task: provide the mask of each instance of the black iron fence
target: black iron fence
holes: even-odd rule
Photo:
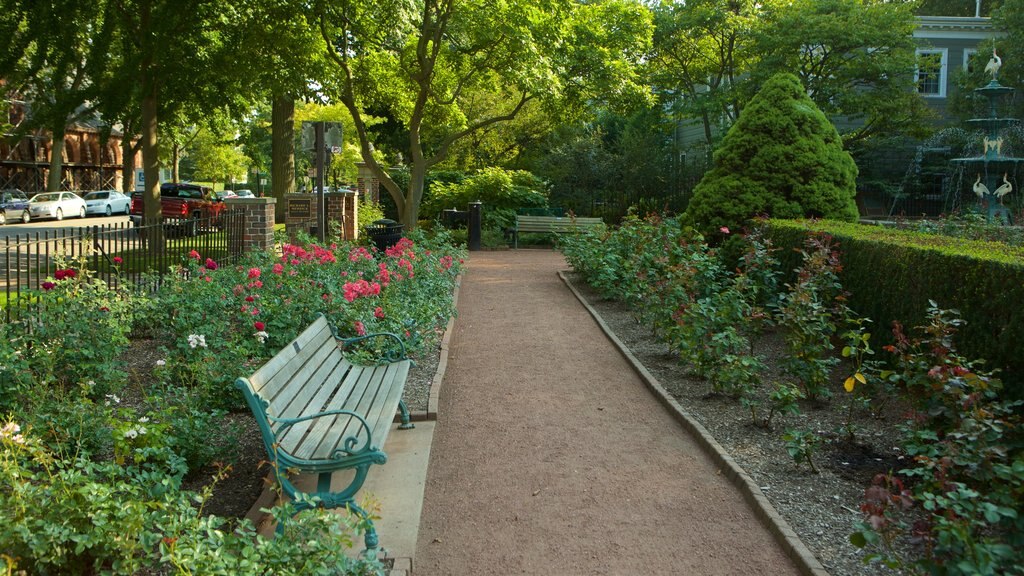
[[[185,261],[194,250],[204,260],[210,257],[220,265],[236,263],[241,256],[245,225],[245,214],[231,211],[212,219],[147,223],[143,225],[122,223],[53,229],[45,232],[21,234],[6,237],[0,247],[0,296],[3,300],[3,318],[7,321],[15,320],[34,309],[45,282],[53,281],[58,270],[70,268],[102,280],[111,286],[129,285],[144,289],[154,290],[159,286],[160,278]]]

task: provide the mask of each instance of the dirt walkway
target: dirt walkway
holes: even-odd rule
[[[772,575],[797,574],[797,570],[748,507],[741,496],[651,394],[555,273],[567,267],[559,253],[547,251],[474,252],[460,290],[459,311],[441,394],[414,567],[416,576],[499,574],[577,574]]]

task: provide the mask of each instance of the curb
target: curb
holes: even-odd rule
[[[721,467],[724,474],[739,490],[762,522],[804,576],[829,576],[828,572],[796,534],[786,520],[780,515],[750,476],[745,472],[705,428],[688,414],[678,402],[665,390],[657,379],[646,369],[626,346],[621,342],[596,311],[569,280],[563,270],[557,274],[595,320],[603,332],[632,366],[650,390],[672,415],[695,439],[703,450]]]

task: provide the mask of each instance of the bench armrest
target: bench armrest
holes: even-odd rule
[[[393,352],[386,355],[384,359],[389,362],[395,362],[408,359],[408,357],[404,342],[397,334],[383,332],[381,333],[376,333],[360,336],[348,338],[335,337],[344,347],[372,338],[379,337],[387,337],[392,338],[398,343],[400,352],[397,355]]]
[[[275,432],[275,436],[279,437],[284,435],[288,429],[296,424],[325,417],[343,415],[353,417],[359,422],[361,428],[366,432],[366,443],[360,450],[353,450],[358,442],[358,432],[345,438],[343,448],[339,448],[331,455],[331,459],[338,459],[340,453],[345,456],[357,455],[372,450],[372,431],[364,417],[354,411],[338,409],[295,418],[280,418],[267,415],[267,419],[282,426]]]

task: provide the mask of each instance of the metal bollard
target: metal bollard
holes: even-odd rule
[[[482,205],[480,201],[469,203],[468,243],[468,249],[471,251],[479,251],[481,248],[481,209]]]

